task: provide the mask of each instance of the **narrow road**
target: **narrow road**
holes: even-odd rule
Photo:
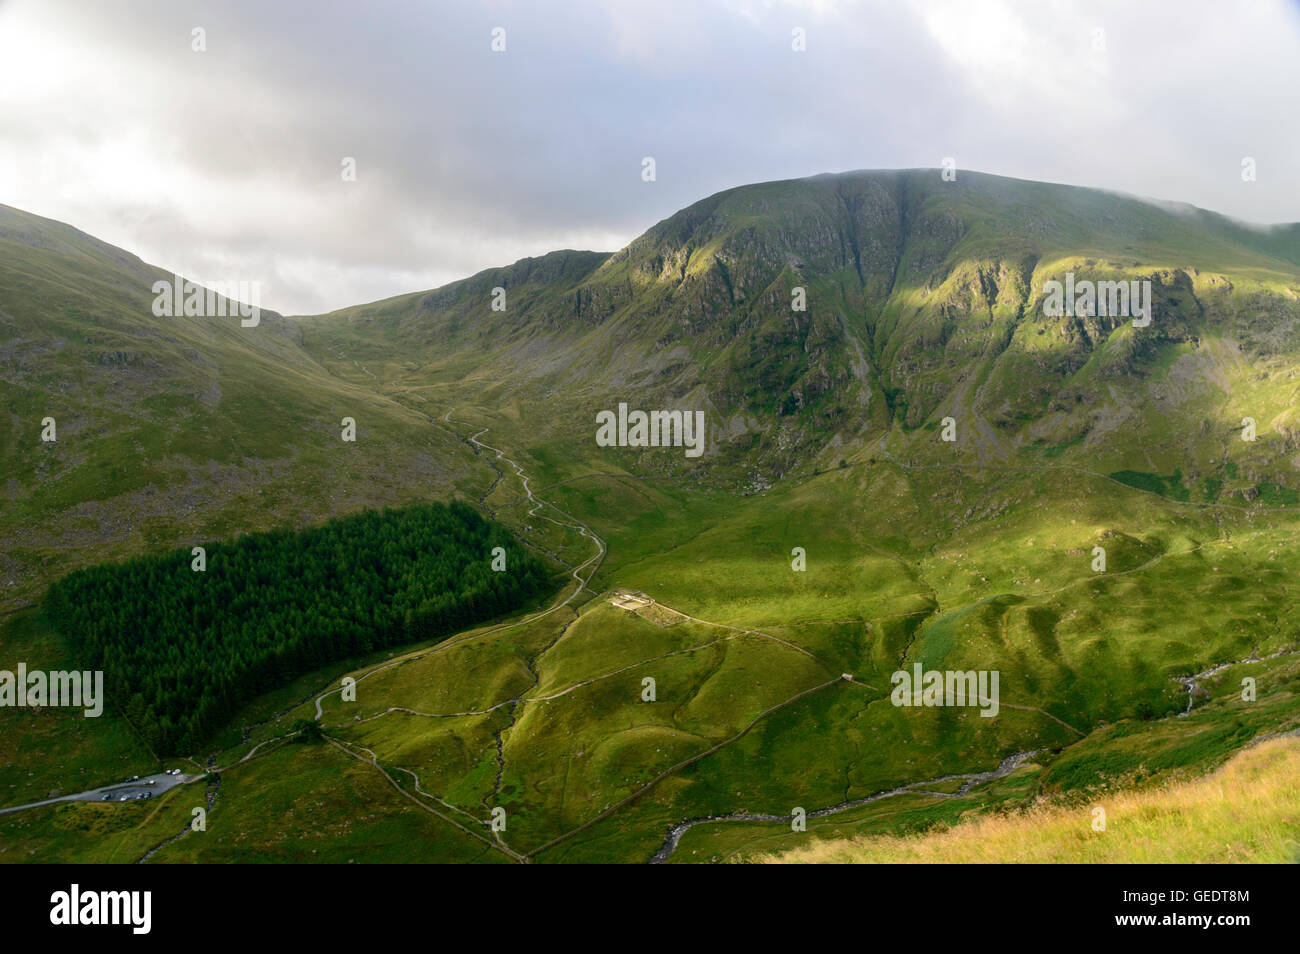
[[[498,839],[494,841],[462,824],[456,820],[442,813],[416,798],[400,786],[394,778],[380,765],[374,752],[364,749],[369,755],[369,759],[353,751],[346,745],[331,737],[325,737],[328,743],[343,752],[374,768],[387,779],[391,786],[406,798],[419,807],[465,833],[483,842],[490,847],[505,854],[516,861],[526,862],[527,858],[515,852]]]
[[[580,576],[580,571],[593,563],[599,566],[606,554],[606,546],[603,540],[584,524],[560,510],[552,504],[534,495],[530,485],[530,479],[517,462],[505,456],[501,450],[481,442],[478,438],[489,429],[484,428],[468,438],[476,447],[494,452],[497,460],[503,461],[513,468],[523,487],[528,501],[534,505],[528,512],[529,516],[540,515],[544,519],[564,528],[575,529],[596,544],[598,551],[595,556],[573,570],[573,575],[580,585],[579,592],[584,589],[595,572],[589,573],[585,580]],[[548,507],[569,522],[558,521],[539,512]],[[452,424],[449,410],[442,420]]]
[[[812,694],[844,681],[843,675],[811,687],[764,711],[757,716],[738,733],[695,755],[681,761],[665,770],[624,798],[613,804],[597,815],[568,832],[554,838],[530,852],[530,857],[563,842],[598,823],[624,807],[636,801],[665,779],[738,741],[745,736],[766,717],[791,705]]]
[[[499,459],[511,465],[522,482],[528,500],[535,504],[529,515],[537,514],[543,507],[548,507],[572,522],[567,524],[543,515],[543,519],[577,531],[596,545],[597,551],[592,557],[572,569],[571,574],[577,584],[573,591],[550,607],[523,619],[443,641],[430,648],[402,655],[369,670],[356,678],[357,683],[375,674],[416,659],[442,652],[469,641],[535,622],[565,608],[585,590],[589,589],[589,582],[606,555],[607,549],[605,542],[585,525],[561,511],[552,504],[534,496],[527,477],[517,463],[498,450],[477,440],[478,436],[486,432],[484,428],[468,439],[481,448],[493,451]],[[341,685],[323,692],[315,697],[315,720],[323,719],[322,700],[343,690]],[[450,414],[449,410],[442,420],[452,424]]]
[[[815,656],[807,650],[799,646],[771,634],[753,629],[746,629],[702,619],[692,616],[658,601],[652,599],[652,605],[657,605],[685,619],[705,625],[730,630],[741,634],[758,636],[778,643],[801,654],[817,661]]]
[[[575,532],[594,543],[595,553],[576,567],[565,561],[575,586],[549,607],[525,618],[457,636],[379,664],[356,677],[357,682],[396,666],[540,620],[570,605],[585,591],[607,555],[607,545],[591,528],[534,493],[530,478],[516,461],[480,439],[489,430],[485,427],[462,439],[512,468],[531,507],[526,514]],[[525,854],[511,849],[495,831],[489,837],[442,813],[402,788],[370,750],[361,748],[368,758],[353,750],[353,744],[327,736],[329,744],[379,771],[395,789],[418,806],[517,861],[527,863],[535,855],[573,837],[642,797],[665,779],[741,739],[769,715],[846,678],[838,677],[804,690],[761,713],[736,734],[672,766],[586,822]],[[766,632],[705,620],[660,603],[656,604],[683,619],[729,631],[733,635],[624,666],[541,696],[517,696],[479,710],[437,714],[395,706],[364,720],[368,722],[394,712],[437,718],[487,714],[503,707],[556,700],[576,690],[668,656],[695,651],[742,634],[774,641],[821,664],[809,650]],[[921,794],[939,799],[966,796],[976,786],[1008,775],[1035,752],[1020,752],[1008,757],[990,772],[954,774],[917,782],[807,813],[809,818],[821,818],[902,794]],[[130,799],[143,790],[155,795],[205,777],[201,775],[153,775],[154,786],[143,786],[143,781],[116,785],[4,809],[0,815],[64,801],[118,800],[124,793]],[[736,821],[789,823],[790,816],[736,813],[687,820],[673,826],[651,863],[662,863],[671,857],[685,833],[698,824]],[[1203,547],[1200,543],[1176,554],[1160,553],[1135,568],[1080,579],[1052,590],[1027,595],[1047,599],[1064,589],[1100,578],[1118,577],[1148,569],[1169,555],[1186,555]],[[476,828],[489,823],[423,789],[415,772],[399,766],[394,769],[410,775],[418,794],[465,818]],[[1188,688],[1188,714],[1200,681],[1238,664],[1260,661],[1260,657],[1219,664],[1193,676],[1175,678]],[[1064,465],[1028,468],[973,465],[976,469],[1019,471],[1070,470],[1118,483],[1108,476]],[[227,769],[252,759],[267,746],[289,738],[282,736],[260,742]],[[342,689],[339,685],[313,697],[316,721],[323,720],[322,701]],[[1005,707],[1039,712],[1079,735],[1085,734],[1041,709],[1003,702]],[[888,460],[903,469],[965,469],[971,465],[911,465]],[[963,783],[955,793],[926,791],[929,786],[959,780]],[[504,474],[489,460],[497,476],[481,502],[501,484]],[[460,424],[449,410],[441,419],[448,424]],[[1296,654],[1297,650],[1282,650],[1262,659]],[[504,769],[504,758],[498,737],[498,759]],[[847,681],[865,688],[872,688],[851,679]]]
[[[187,783],[203,776],[170,775],[165,772],[140,778],[135,781],[124,782],[81,792],[12,807],[0,809],[0,815],[67,801],[100,801],[116,803],[123,801],[143,800],[136,797],[143,794],[150,798],[156,797],[176,786]]]
[[[498,460],[506,463],[512,467],[524,490],[527,500],[533,505],[527,516],[538,516],[559,526],[574,530],[595,544],[596,553],[570,571],[576,585],[572,592],[547,609],[512,623],[503,624],[478,633],[446,640],[428,649],[404,655],[369,670],[355,678],[357,683],[377,673],[431,654],[441,652],[465,642],[533,623],[566,607],[589,587],[589,581],[598,569],[608,551],[605,542],[587,526],[534,494],[528,477],[518,463],[508,457],[500,450],[480,441],[479,437],[488,431],[485,427],[467,439],[478,448],[493,452]],[[377,756],[371,751],[369,761],[330,736],[326,738],[330,744],[375,768],[403,795],[429,812],[520,862],[527,863],[529,859],[510,848],[498,832],[493,832],[490,840],[419,800],[403,789],[389,773],[378,764]],[[317,695],[314,700],[316,722],[323,718],[322,700],[342,690],[342,685]],[[450,807],[445,801],[420,789],[418,777],[408,770],[401,769],[414,777],[417,792]],[[557,520],[539,512],[548,507],[564,520]],[[516,703],[515,698],[496,704],[485,712]],[[505,769],[499,736],[498,757],[501,772]],[[450,409],[443,417],[444,423],[454,423]],[[414,711],[391,706],[383,715],[393,711]]]

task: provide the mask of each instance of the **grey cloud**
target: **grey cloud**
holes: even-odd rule
[[[288,313],[316,312],[422,288],[556,247],[616,248],[671,212],[717,190],[748,182],[857,168],[931,166],[952,155],[961,167],[1186,201],[1253,221],[1300,220],[1300,194],[1292,172],[1300,133],[1289,120],[1300,79],[1295,50],[1300,18],[1289,4],[1003,2],[853,3],[665,2],[471,3],[172,2],[132,0],[111,4],[10,0],[0,8],[0,130],[0,201],[67,221],[166,267],[196,274],[262,280],[266,305]],[[1259,181],[1242,184],[1238,165],[1245,154],[1259,160]],[[358,160],[358,182],[339,181],[343,156]],[[494,26],[507,29],[507,53],[488,50]],[[639,179],[644,154],[658,161],[658,182]],[[807,29],[807,53],[789,49],[793,26]],[[206,29],[208,52],[190,51],[190,29]],[[1105,29],[1105,52],[1091,49],[1091,30]]]

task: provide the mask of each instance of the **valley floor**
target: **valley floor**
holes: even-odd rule
[[[1293,738],[1259,744],[1201,783],[1186,779],[1229,758],[1257,737],[1295,729],[1298,659],[1285,601],[1291,527],[1243,523],[1218,536],[1148,493],[1107,499],[1107,521],[1148,527],[1145,536],[1111,530],[1089,511],[1035,511],[1036,483],[1087,479],[1057,472],[1026,476],[1024,503],[907,559],[888,537],[926,491],[951,492],[954,482],[851,467],[753,499],[685,492],[616,474],[552,483],[539,490],[522,465],[449,414],[441,416],[496,474],[478,503],[568,570],[570,582],[547,607],[440,642],[309,675],[250,707],[213,756],[176,765],[205,772],[148,806],[64,802],[0,818],[0,861],[476,861],[971,860],[1294,860],[1299,746]],[[142,765],[127,727],[107,719],[93,727],[25,716],[0,750],[11,805]],[[890,672],[909,664],[1003,670],[1002,711],[995,720],[967,711],[898,708],[889,702]],[[33,617],[16,629],[31,657],[57,650]],[[327,744],[292,744],[290,727],[303,718],[320,723]],[[1086,571],[1091,539],[1106,541],[1112,562],[1104,575]],[[1192,620],[1168,592],[1198,592],[1201,616]],[[810,570],[791,572],[791,544],[807,546]],[[76,740],[86,734],[84,759],[52,759]],[[187,830],[193,806],[210,811],[207,831]],[[356,701],[343,701],[337,688],[344,673],[356,678]],[[845,520],[845,502],[871,501],[862,521]],[[1108,832],[1092,833],[1092,807],[1106,808]],[[791,831],[793,809],[807,812],[807,832]],[[1258,701],[1239,692],[1244,679],[1259,681]]]

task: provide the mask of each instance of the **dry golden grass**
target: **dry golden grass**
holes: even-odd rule
[[[1093,802],[1071,807],[1045,803],[1020,813],[988,816],[964,822],[946,830],[908,837],[887,836],[829,841],[756,860],[768,863],[1289,863],[1300,861],[1300,739],[1291,737],[1271,739],[1243,751],[1209,776],[1148,789],[1104,795]],[[1093,809],[1098,804],[1106,810],[1106,831],[1092,831]]]

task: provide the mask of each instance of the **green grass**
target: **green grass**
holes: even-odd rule
[[[1293,808],[1300,785],[1300,748],[1294,739],[1275,739],[1237,754],[1225,767],[1207,777],[1107,796],[1091,803],[1036,805],[1024,812],[1006,812],[962,819],[925,819],[943,824],[933,833],[917,833],[897,824],[898,834],[880,837],[858,831],[854,839],[805,837],[800,846],[753,840],[742,847],[774,853],[748,856],[757,861],[810,863],[1101,863],[1105,864],[1294,863],[1300,856],[1300,821]],[[1093,830],[1094,807],[1105,809],[1105,830]]]
[[[245,705],[209,747],[224,771],[208,831],[172,842],[154,860],[504,861],[507,856],[401,795],[378,770],[328,744],[265,746],[316,712],[312,698],[349,674],[360,678],[356,702],[323,698],[323,732],[356,753],[365,749],[420,804],[475,828],[498,806],[508,811],[507,845],[542,862],[648,860],[674,824],[708,815],[810,811],[957,773],[989,771],[1013,751],[1037,751],[1017,772],[957,797],[951,781],[815,820],[802,835],[783,823],[721,822],[691,828],[672,861],[745,859],[853,836],[918,835],[986,813],[1176,781],[1222,764],[1253,739],[1298,726],[1292,657],[1242,662],[1204,681],[1188,717],[1182,676],[1296,647],[1297,520],[1292,401],[1300,253],[1292,232],[1250,233],[1205,212],[1181,215],[1110,194],[968,174],[950,189],[928,170],[786,181],[718,194],[656,226],[620,254],[559,253],[425,292],[310,318],[265,335],[141,315],[140,272],[87,239],[6,210],[60,248],[3,240],[4,335],[20,358],[3,368],[12,410],[0,440],[13,505],[0,514],[7,607],[38,602],[46,584],[72,567],[380,506],[465,496],[538,550],[576,567],[597,552],[561,510],[609,545],[589,587],[561,609],[328,666]],[[142,772],[155,764],[122,720],[0,710],[0,779],[9,805]],[[132,860],[177,829],[193,786],[141,814],[76,804],[0,818],[14,860]],[[1046,318],[1042,283],[1065,272],[1154,279],[1158,322],[1149,330]],[[713,431],[706,457],[595,447],[594,414],[625,399],[641,407],[708,407]],[[895,708],[887,699],[892,671],[913,665],[1000,671],[1002,711],[992,720],[970,710]],[[67,659],[37,614],[16,614],[0,626],[0,669]],[[611,590],[630,587],[698,620],[632,614],[607,602]],[[462,440],[486,428],[482,439],[521,464],[551,508],[535,512],[512,468]],[[1288,834],[1261,821],[1262,856],[1281,857]],[[41,447],[32,430],[47,412],[59,417],[60,443]],[[486,293],[503,281],[512,289],[509,313],[486,310]],[[361,441],[340,445],[338,419],[356,416]],[[790,314],[790,285],[808,287],[810,311]],[[957,419],[957,443],[939,441],[940,419]],[[1240,699],[1240,677],[1258,678],[1258,700]],[[1244,416],[1259,422],[1254,444],[1239,439]],[[1095,546],[1106,549],[1106,571],[1091,569]],[[806,571],[791,569],[793,548],[806,550]],[[656,701],[641,700],[644,678],[656,680]]]

